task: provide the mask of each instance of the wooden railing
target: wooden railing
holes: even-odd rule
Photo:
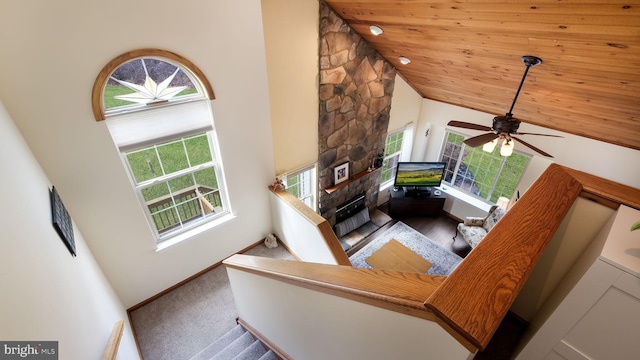
[[[581,191],[581,184],[558,166],[552,165],[531,187],[443,283],[426,301],[425,305],[437,314],[464,337],[480,349],[485,347],[512,304],[541,255]]]
[[[341,266],[303,263],[236,255],[224,261],[225,265],[300,286],[437,322],[471,352],[485,348],[515,299],[546,247],[578,196],[582,196],[612,207],[623,204],[640,209],[640,190],[557,165],[553,163],[528,190],[483,240],[448,277],[390,271],[379,271]]]
[[[124,329],[124,320],[120,320],[115,323],[112,331],[102,356],[100,360],[114,360],[116,359],[119,346],[123,333]]]
[[[219,190],[202,185],[197,185],[185,189],[181,192],[172,196],[168,195],[147,202],[147,206],[150,212],[157,229],[162,234],[185,223],[213,212],[215,208],[222,206]]]

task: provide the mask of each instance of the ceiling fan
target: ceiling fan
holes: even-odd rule
[[[502,156],[510,156],[513,150],[513,140],[517,141],[546,157],[554,157],[549,154],[534,146],[512,135],[535,135],[555,137],[563,137],[556,135],[517,132],[521,121],[513,117],[512,111],[528,72],[531,66],[539,65],[543,61],[539,58],[534,56],[523,56],[521,60],[525,64],[526,68],[519,86],[509,110],[504,116],[498,116],[494,117],[492,127],[465,122],[453,120],[447,124],[450,126],[483,131],[490,131],[488,133],[469,138],[464,141],[465,144],[472,147],[477,147],[483,145],[483,150],[492,152],[500,139],[504,140],[501,149]]]

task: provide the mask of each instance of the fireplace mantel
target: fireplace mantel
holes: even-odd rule
[[[331,194],[335,191],[347,186],[352,183],[365,176],[379,170],[380,168],[381,167],[377,167],[370,171],[368,170],[363,171],[358,173],[354,175],[349,179],[339,184],[332,187],[326,188],[325,191],[327,194]]]

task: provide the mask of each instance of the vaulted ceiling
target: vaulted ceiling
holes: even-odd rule
[[[533,1],[511,0],[325,0],[328,4],[383,56],[397,68],[399,73],[422,97],[502,116],[509,110],[526,67],[521,61],[522,55],[533,55],[542,59],[542,64],[530,68],[513,111],[514,117],[524,122],[640,150],[640,0],[619,1],[615,0],[545,0]],[[382,35],[373,36],[369,25],[377,25],[385,31]],[[410,58],[410,65],[401,65],[399,56]]]

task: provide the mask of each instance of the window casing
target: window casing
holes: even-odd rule
[[[289,192],[315,211],[317,211],[317,189],[316,164],[312,165],[282,176],[284,182]]]
[[[496,147],[492,153],[488,153],[482,150],[482,147],[473,148],[465,145],[463,142],[468,136],[448,130],[446,132],[440,160],[447,163],[443,182],[463,192],[490,203],[496,203],[500,196],[511,198],[531,158],[530,155],[515,151],[511,156],[505,157],[501,156],[499,147]]]
[[[124,166],[158,244],[174,238],[169,244],[191,237],[190,230],[230,214],[230,209],[218,144],[209,100],[213,98],[212,90],[201,72],[189,61],[175,54],[155,49],[144,49],[130,52],[116,58],[104,67],[96,81],[92,97],[94,112],[98,121],[105,119],[112,138],[121,155]]]

